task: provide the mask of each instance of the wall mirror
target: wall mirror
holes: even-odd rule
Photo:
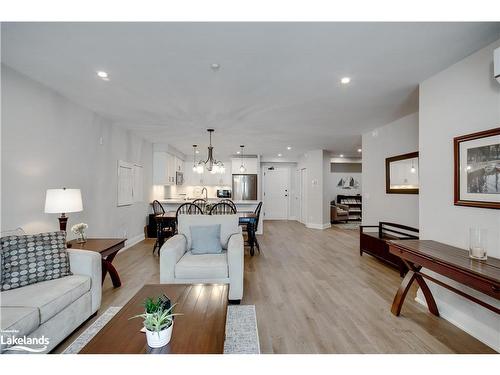
[[[392,157],[386,159],[386,193],[391,194],[418,194],[419,190],[419,156],[418,152],[414,152]]]

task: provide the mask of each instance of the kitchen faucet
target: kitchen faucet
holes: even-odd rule
[[[205,198],[208,202],[208,191],[206,187],[203,187],[201,193],[202,195],[204,190],[205,192]]]

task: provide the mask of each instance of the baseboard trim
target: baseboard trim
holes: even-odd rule
[[[124,252],[125,251],[132,247],[136,244],[140,242],[145,239],[145,235],[143,234],[141,234],[126,240],[124,248],[121,249],[118,253]]]
[[[331,223],[318,224],[312,223],[307,223],[306,226],[307,228],[314,229],[322,230],[327,229],[331,227]]]
[[[489,347],[498,352],[500,352],[500,347],[496,347],[495,344],[487,341],[477,335],[465,326],[454,319],[449,317],[445,308],[440,307],[439,312],[440,317],[446,320],[452,324],[470,335]],[[424,299],[420,298],[418,292],[414,300],[418,303],[426,307],[427,309],[427,304]]]

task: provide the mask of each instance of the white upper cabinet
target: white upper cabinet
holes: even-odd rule
[[[184,172],[184,161],[177,157],[174,157],[175,163],[175,171],[178,172]]]
[[[172,155],[166,152],[162,151],[154,151],[153,156],[153,185],[174,185],[176,181],[176,174],[177,168],[181,168],[181,172],[183,168],[183,162],[179,159]]]
[[[231,164],[232,174],[258,174],[258,159],[256,158],[233,158]],[[240,172],[240,169],[242,162],[247,171],[243,172]]]

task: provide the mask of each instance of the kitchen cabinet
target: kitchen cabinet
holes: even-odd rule
[[[181,159],[177,157],[174,157],[175,171],[178,172],[184,172],[184,161]]]
[[[176,157],[166,152],[162,151],[155,151],[153,154],[153,185],[175,185],[176,179],[176,168],[180,166],[180,163],[176,162]]]
[[[231,160],[231,164],[232,174],[258,174],[258,159],[254,157],[255,158],[234,158]],[[240,167],[242,163],[242,162],[247,171],[243,172],[240,172]]]

